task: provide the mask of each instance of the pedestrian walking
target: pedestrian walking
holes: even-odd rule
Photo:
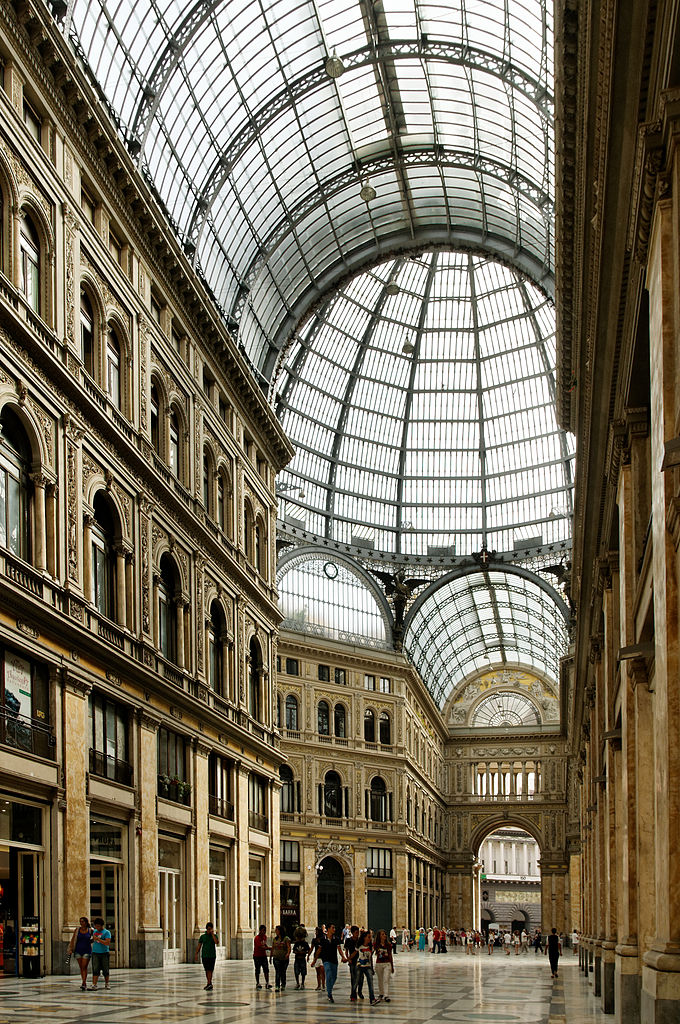
[[[335,935],[335,924],[330,924],[327,928],[326,934],[323,939],[312,963],[313,966],[317,959],[321,959],[324,968],[326,988],[328,999],[333,1004],[333,988],[337,979],[338,959],[338,953],[343,963],[347,961],[341,946],[341,939]]]
[[[357,998],[358,968],[357,969],[359,928],[355,925],[350,928],[350,934],[344,943],[344,947],[346,960],[349,966],[351,990],[350,997],[350,1001],[355,1002]]]
[[[69,958],[75,954],[78,962],[81,980],[81,990],[85,991],[87,987],[87,978],[89,966],[92,955],[92,928],[87,917],[80,917],[79,925],[74,931],[67,950]]]
[[[311,948],[314,958],[312,961],[312,967],[316,963],[317,957],[316,955],[320,949],[325,936],[322,927],[317,926],[315,930],[315,935],[311,944]],[[320,959],[316,966],[316,973],[317,983],[316,990],[319,991],[323,989],[325,985],[325,972],[323,963]]]
[[[92,990],[97,990],[100,972],[104,977],[105,989],[110,989],[109,977],[110,973],[110,955],[111,931],[105,927],[105,922],[100,916],[93,920],[94,927],[92,938]]]
[[[372,934],[371,929],[367,929],[359,935],[358,944],[358,949],[359,953],[357,961],[358,971],[358,977],[357,992],[358,998],[363,1000],[363,984],[365,979],[368,986],[370,1001],[371,1005],[375,1005],[376,1001],[373,985],[373,957]]]
[[[196,962],[200,956],[206,977],[206,984],[203,990],[213,991],[212,981],[216,959],[216,946],[218,943],[218,937],[214,930],[213,922],[208,922],[205,927],[205,932],[199,936],[195,957]]]
[[[551,934],[548,937],[547,944],[548,956],[551,968],[551,975],[554,979],[558,977],[558,963],[560,955],[562,951],[562,944],[556,928],[552,928]]]
[[[393,950],[384,930],[379,930],[374,944],[375,967],[378,983],[378,999],[390,1002],[389,992],[391,976],[394,972]]]

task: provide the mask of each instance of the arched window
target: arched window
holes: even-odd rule
[[[293,695],[289,695],[286,697],[285,708],[285,723],[286,729],[293,731],[298,731],[298,703],[297,698]]]
[[[250,561],[252,554],[252,539],[251,535],[252,531],[252,515],[249,504],[244,504],[244,550],[246,558]]]
[[[287,765],[281,765],[279,772],[282,784],[281,791],[281,802],[280,809],[282,813],[295,813],[297,809],[296,796],[296,789],[294,777],[292,769]]]
[[[340,777],[336,771],[330,771],[326,773],[323,790],[323,816],[337,818],[342,817],[342,789]]]
[[[249,710],[251,715],[256,721],[260,721],[261,717],[261,708],[262,704],[261,689],[262,661],[260,648],[257,640],[253,637],[250,642],[250,661],[249,684]]]
[[[6,407],[0,416],[0,545],[24,560],[29,561],[31,556],[29,511],[30,507],[29,492],[29,471],[31,464],[31,449],[26,433],[17,415]]]
[[[169,418],[169,467],[173,475],[179,479],[180,475],[180,435],[178,415],[173,409]]]
[[[20,226],[20,290],[24,295],[29,305],[36,313],[40,313],[40,241],[38,233],[31,218],[26,212],[22,211]]]
[[[160,408],[157,386],[152,382],[150,394],[150,428],[152,445],[156,454],[161,455],[160,425]]]
[[[346,710],[343,704],[337,703],[334,708],[334,735],[339,738],[346,738]]]
[[[94,367],[95,363],[94,356],[95,349],[94,332],[94,318],[92,305],[86,293],[81,289],[80,298],[80,353],[84,369],[90,376],[94,376]]]
[[[212,465],[212,461],[208,449],[204,447],[203,456],[203,502],[205,510],[209,515],[213,516],[212,499],[212,482],[213,478]]]
[[[223,671],[224,667],[223,656],[223,637],[225,630],[225,618],[223,610],[219,602],[215,599],[210,606],[210,619],[208,631],[208,663],[209,677],[208,681],[211,688],[217,692],[223,692]]]
[[[109,618],[114,618],[115,609],[114,588],[115,566],[114,541],[114,521],[110,505],[103,493],[99,492],[95,497],[93,505],[94,515],[91,530],[92,556],[92,571],[93,575],[92,590],[93,602],[100,613]]]
[[[321,700],[318,705],[317,717],[318,725],[318,731],[319,735],[329,736],[330,732],[330,716],[329,705],[327,701]]]
[[[385,781],[379,776],[375,776],[371,782],[370,795],[370,820],[378,822],[384,822],[388,820],[387,809],[387,793]]]
[[[158,646],[164,657],[173,662],[177,662],[177,610],[176,606],[177,576],[176,569],[170,555],[162,555],[160,566],[160,577],[158,585]]]
[[[121,346],[115,329],[110,323],[107,328],[106,341],[105,374],[105,382],[106,390],[112,403],[117,409],[121,409]]]
[[[372,709],[366,708],[364,715],[364,738],[365,742],[375,742],[375,715]]]
[[[216,490],[217,506],[217,521],[221,530],[225,531],[225,524],[226,520],[225,515],[225,487],[224,474],[220,471],[217,476],[217,486]]]
[[[391,745],[391,722],[389,714],[383,710],[379,715],[379,740],[382,745]]]

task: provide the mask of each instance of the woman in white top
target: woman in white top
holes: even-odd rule
[[[407,926],[402,929],[402,951],[410,951],[410,931]]]

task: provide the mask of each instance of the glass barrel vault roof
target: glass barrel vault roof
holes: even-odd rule
[[[199,0],[189,5],[178,0],[70,0],[63,28],[91,69],[119,121],[131,153],[152,182],[190,256],[203,273],[224,313],[240,322],[240,340],[252,363],[269,379],[279,349],[307,307],[341,277],[388,252],[430,244],[480,247],[515,264],[550,291],[553,264],[552,5],[549,0],[274,0]]]
[[[569,438],[557,426],[554,407],[554,314],[551,302],[517,270],[469,253],[434,251],[412,258],[398,257],[356,277],[317,310],[288,349],[274,386],[276,412],[296,448],[296,457],[279,478],[282,509],[318,537],[402,555],[469,555],[483,548],[510,553],[519,546],[556,543],[569,539],[573,449]]]
[[[441,709],[463,681],[493,666],[529,668],[554,681],[559,682],[559,661],[566,651],[568,643],[567,613],[563,603],[537,582],[509,571],[494,570],[467,574],[448,581],[415,610],[405,630],[404,646]]]

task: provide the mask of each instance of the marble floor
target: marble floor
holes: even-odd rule
[[[111,973],[111,991],[80,992],[79,978],[48,977],[37,981],[0,979],[0,1024],[77,1024],[119,1024],[155,1022],[166,1024],[299,1024],[354,1024],[375,1014],[398,1024],[462,1024],[468,1022],[495,1024],[596,1024],[613,1019],[603,1015],[571,952],[562,958],[559,979],[552,981],[546,956],[506,956],[501,953],[465,957],[459,949],[445,955],[409,953],[396,956],[390,1004],[349,1003],[349,970],[341,964],[333,1005],[314,988],[315,979],[308,975],[309,988],[296,992],[293,978],[284,993],[254,989],[253,963],[232,961],[217,965],[212,993],[203,991],[204,977],[200,965],[183,965],[167,969],[143,971],[122,970]]]

